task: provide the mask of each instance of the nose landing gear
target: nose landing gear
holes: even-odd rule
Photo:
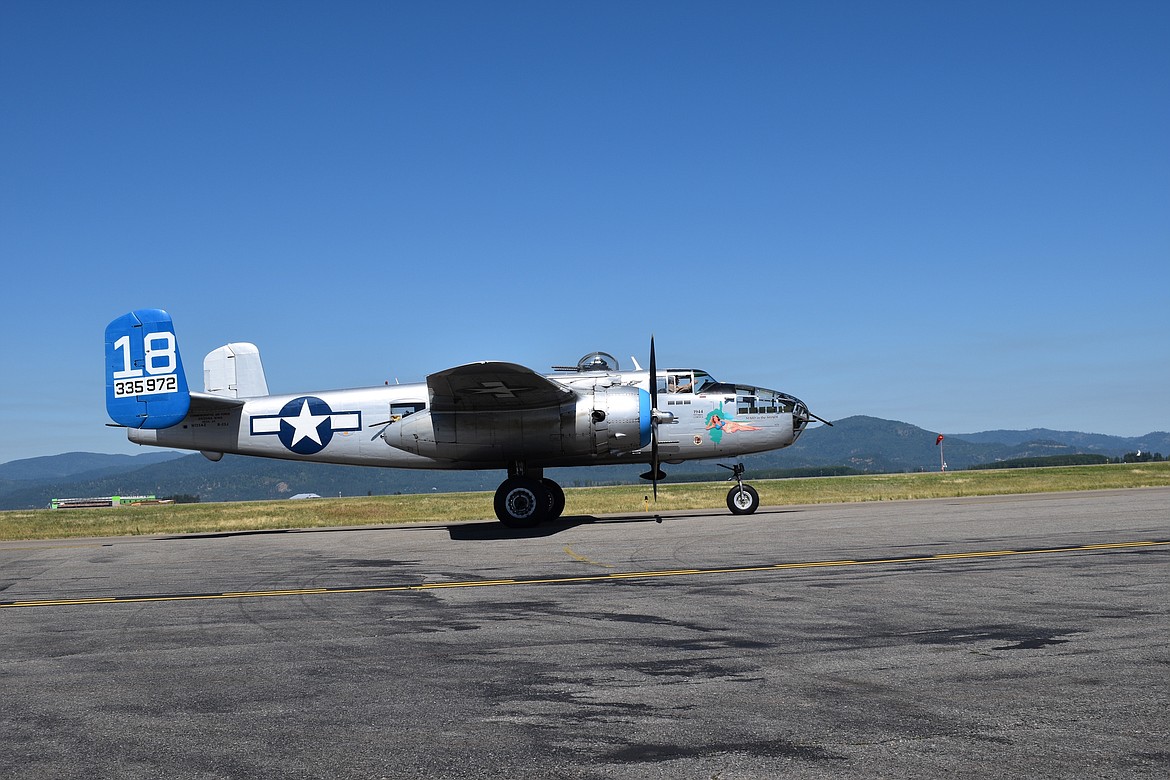
[[[758,508],[760,504],[759,496],[756,490],[742,481],[745,470],[743,462],[729,466],[724,464],[716,464],[731,471],[733,475],[727,479],[734,479],[738,484],[727,493],[727,505],[732,514],[743,515],[754,513]]]

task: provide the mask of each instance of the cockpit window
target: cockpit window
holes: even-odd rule
[[[704,392],[710,387],[719,383],[705,371],[696,370],[692,373],[694,374],[695,384],[697,388],[697,392]]]
[[[667,372],[666,381],[666,391],[669,393],[694,393],[694,378],[692,373],[688,371],[682,371],[672,370]]]

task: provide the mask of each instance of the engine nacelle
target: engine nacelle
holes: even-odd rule
[[[651,440],[652,411],[650,395],[646,391],[633,387],[620,386],[616,387],[597,388],[591,395],[581,398],[578,404],[578,419],[588,414],[589,436],[593,442],[589,452],[596,455],[623,454],[639,450],[649,445]]]
[[[408,416],[386,427],[380,436],[389,446],[426,457],[440,459],[494,462],[589,456],[603,457],[637,451],[650,444],[652,413],[649,394],[637,387],[596,387],[559,407],[481,412],[440,412],[422,411]]]

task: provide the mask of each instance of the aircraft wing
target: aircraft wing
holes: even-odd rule
[[[460,366],[429,375],[426,380],[431,394],[430,408],[433,413],[454,412],[490,412],[513,411],[556,407],[575,397],[575,392],[521,365],[504,362],[485,361]]]

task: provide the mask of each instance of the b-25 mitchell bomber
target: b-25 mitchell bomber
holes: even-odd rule
[[[138,444],[197,450],[214,462],[226,453],[340,464],[429,469],[501,469],[508,473],[494,495],[496,517],[507,527],[525,528],[560,516],[566,503],[563,490],[543,473],[549,467],[648,463],[650,470],[640,476],[655,484],[665,477],[660,464],[733,457],[791,446],[815,416],[792,395],[753,386],[718,382],[703,370],[684,368],[657,369],[652,337],[648,369],[621,370],[613,356],[599,351],[585,356],[573,367],[554,367],[555,373],[543,375],[515,363],[491,361],[476,362],[432,373],[425,382],[294,394],[269,394],[258,349],[251,343],[231,343],[209,352],[204,359],[204,391],[189,389],[171,317],[161,309],[141,309],[112,320],[105,332],[106,398],[108,415]],[[733,464],[727,505],[734,514],[752,514],[760,504],[757,492],[743,481],[743,464]]]

